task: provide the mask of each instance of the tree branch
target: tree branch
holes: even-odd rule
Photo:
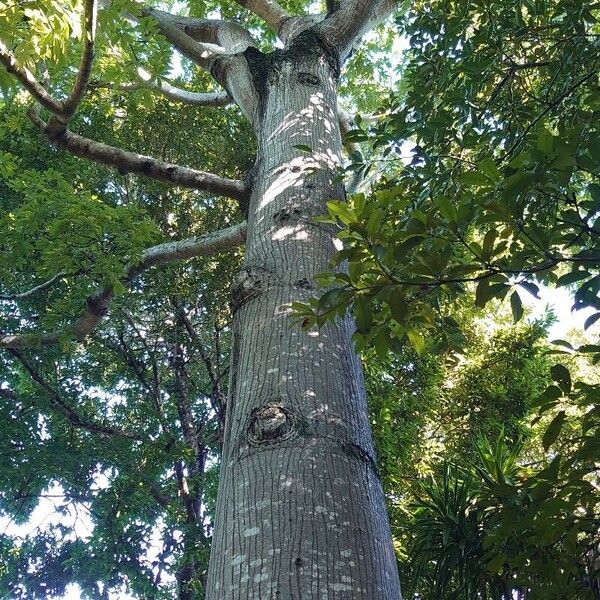
[[[349,132],[355,128],[352,119],[351,115],[344,110],[338,106],[338,119],[340,130],[344,144],[344,146],[349,153],[358,152],[360,151],[360,147],[358,143],[354,142],[348,142],[345,138]]]
[[[64,109],[63,103],[56,100],[49,94],[43,85],[39,83],[33,73],[25,67],[19,65],[15,57],[8,49],[4,43],[0,40],[0,61],[4,66],[8,72],[14,75],[31,95],[44,107],[54,113],[61,113]]]
[[[140,274],[151,267],[198,256],[209,256],[238,247],[245,241],[246,222],[203,236],[175,242],[170,242],[151,247],[143,252],[139,262],[125,267],[121,280],[124,285],[128,285]],[[115,292],[111,285],[98,290],[88,297],[84,314],[72,323],[57,332],[12,334],[0,335],[0,347],[9,349],[56,344],[63,338],[74,338],[79,341],[85,339],[104,317]]]
[[[82,21],[83,50],[80,65],[74,86],[69,96],[63,103],[63,110],[58,114],[53,115],[48,123],[48,130],[55,134],[60,131],[64,131],[73,116],[85,93],[91,72],[95,49],[96,24],[97,20],[97,7],[96,0],[85,0],[84,5],[84,13]]]
[[[13,294],[0,294],[0,300],[6,300],[10,301],[26,299],[50,287],[57,281],[67,275],[67,273],[61,271],[48,280],[24,292]]]
[[[29,116],[33,123],[47,135],[55,145],[68,151],[76,156],[117,168],[122,173],[133,173],[151,178],[186,187],[233,198],[239,201],[245,201],[248,192],[245,185],[242,181],[228,179],[212,174],[180,166],[147,156],[131,152],[78,135],[66,130],[53,136],[46,123],[31,110]]]
[[[320,32],[325,36],[327,40],[339,50],[341,63],[347,58],[353,47],[359,42],[363,35],[381,23],[397,8],[401,5],[401,0],[342,0],[339,9],[329,13],[318,27]]]
[[[64,402],[60,395],[44,378],[33,363],[32,363],[20,352],[14,349],[8,351],[16,358],[29,374],[34,381],[46,392],[52,404],[73,426],[84,429],[90,432],[136,440],[142,439],[137,434],[115,427],[103,424],[79,415],[79,413]]]
[[[0,60],[8,71],[14,75],[41,105],[51,111],[53,115],[48,123],[48,128],[52,131],[64,130],[72,117],[85,92],[91,71],[94,54],[95,37],[97,16],[97,7],[96,0],[85,0],[82,22],[83,50],[80,65],[74,86],[68,98],[63,101],[57,101],[48,93],[44,84],[39,82],[29,70],[19,65],[15,57],[1,41],[0,44]]]
[[[240,25],[231,21],[204,19],[192,19],[175,15],[148,7],[141,7],[139,14],[153,18],[163,36],[169,40],[175,49],[209,72],[219,84],[223,86],[230,96],[238,105],[244,114],[252,123],[255,119],[258,102],[251,80],[248,64],[242,52],[249,47],[257,45],[250,33]]]
[[[227,92],[208,92],[204,93],[194,92],[173,86],[165,80],[154,81],[150,80],[146,81],[142,80],[140,81],[117,86],[107,83],[95,83],[92,87],[99,88],[107,88],[125,92],[129,92],[139,90],[148,90],[157,92],[174,101],[196,106],[205,106],[216,107],[225,106],[234,102]]]
[[[228,54],[234,54],[242,52],[250,46],[259,47],[257,43],[248,30],[235,21],[216,19],[202,19],[182,17],[154,9],[146,9],[147,13],[157,19],[163,19],[178,26],[186,34],[197,42],[218,45]]]
[[[252,12],[261,18],[279,34],[282,25],[292,16],[286,11],[274,0],[235,0],[239,5]]]
[[[178,51],[197,64],[210,72],[215,60],[219,57],[228,53],[225,48],[215,43],[197,41],[186,32],[183,27],[184,18],[175,16],[169,13],[155,9],[149,8],[145,8],[140,12],[144,16],[148,16],[153,18],[158,26],[160,32]]]

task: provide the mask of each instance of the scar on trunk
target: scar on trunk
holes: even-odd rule
[[[258,296],[269,287],[270,274],[267,269],[257,267],[247,266],[237,273],[231,287],[231,307],[233,312],[237,311],[238,309],[249,301]]]
[[[294,426],[294,418],[291,410],[283,405],[269,404],[263,406],[253,410],[251,414],[247,433],[249,442],[254,445],[271,443],[287,439],[292,434]]]

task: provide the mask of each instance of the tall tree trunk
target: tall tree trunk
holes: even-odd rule
[[[233,286],[232,301],[235,311],[232,374],[207,596],[208,600],[329,599],[399,600],[401,595],[381,486],[376,471],[361,368],[352,344],[353,323],[350,318],[304,333],[290,318],[289,303],[306,300],[313,292],[313,276],[326,269],[335,250],[333,229],[313,222],[312,217],[324,213],[327,200],[344,197],[344,190],[336,178],[342,147],[337,115],[338,59],[315,33],[304,32],[286,50],[266,56],[251,48],[246,53],[260,102],[257,124],[258,160],[249,212],[246,264]],[[311,152],[299,150],[296,145],[310,146]]]

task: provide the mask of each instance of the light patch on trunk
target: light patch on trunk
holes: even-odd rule
[[[256,527],[252,527],[244,530],[244,537],[250,537],[255,536],[260,532],[260,528]]]
[[[353,590],[352,586],[345,583],[333,583],[335,584],[331,584],[331,588],[336,592],[347,591],[351,591]]]
[[[308,233],[301,224],[294,226],[287,226],[279,228],[272,236],[272,240],[277,241],[285,239],[304,240],[308,239]]]
[[[288,488],[292,486],[294,482],[294,480],[291,476],[283,477],[282,475],[282,480],[281,487],[284,488]]]
[[[326,170],[333,171],[340,165],[340,158],[331,148],[327,148],[319,152],[314,152],[308,156],[301,156],[295,157],[277,168],[276,174],[275,178],[263,195],[259,204],[259,210],[267,206],[286,190],[293,187],[299,187],[304,183],[306,176],[319,170]]]

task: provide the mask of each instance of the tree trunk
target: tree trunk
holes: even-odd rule
[[[344,198],[344,190],[336,178],[342,147],[336,109],[338,59],[317,35],[305,31],[285,50],[267,56],[251,48],[246,53],[260,101],[257,121],[258,159],[249,210],[246,264],[232,288],[232,304],[235,310],[232,373],[207,595],[208,600],[329,599],[399,600],[401,595],[381,486],[376,470],[361,368],[352,344],[353,323],[350,318],[304,333],[290,317],[289,303],[307,300],[313,293],[313,276],[327,269],[335,251],[333,230],[311,220],[324,212],[327,200]],[[299,150],[296,145],[310,146],[311,152]]]

